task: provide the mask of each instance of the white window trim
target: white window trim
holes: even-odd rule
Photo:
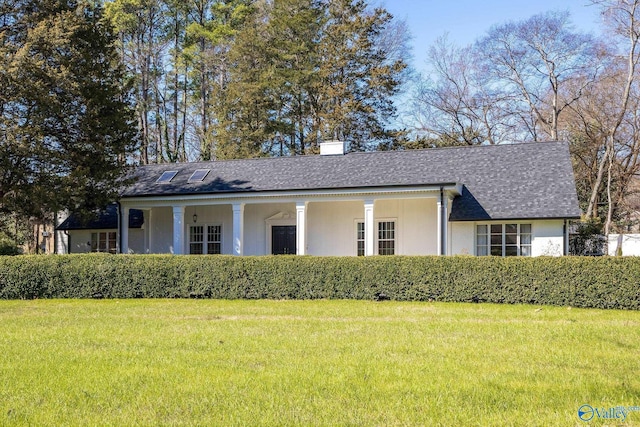
[[[191,226],[203,226],[203,239],[202,243],[203,247],[203,251],[202,255],[207,255],[206,249],[209,242],[208,239],[208,226],[219,226],[221,231],[220,232],[220,254],[224,253],[223,241],[224,237],[224,228],[222,222],[209,222],[205,223],[191,223],[187,224],[186,248],[185,253],[191,255],[201,255],[199,254],[191,254],[191,244],[193,243],[191,240]]]
[[[379,226],[378,224],[381,222],[394,222],[394,255],[399,255],[400,243],[399,233],[400,227],[399,222],[397,217],[384,217],[382,218],[374,218],[374,248],[375,256],[379,256],[378,238]],[[357,240],[357,227],[359,222],[364,223],[365,222],[364,218],[354,218],[354,223],[353,228],[354,232],[352,242],[352,248],[354,256],[358,256]]]
[[[502,229],[502,257],[507,257],[506,252],[506,224],[512,224],[517,225],[517,246],[518,256],[523,256],[521,253],[521,225],[529,225],[531,228],[531,242],[529,245],[531,253],[527,257],[533,256],[533,246],[534,226],[533,221],[507,221],[481,222],[474,223],[474,256],[484,256],[482,255],[478,255],[478,237],[477,226],[483,225],[487,225],[487,249],[488,253],[487,256],[491,256],[491,225],[501,225]]]
[[[358,224],[360,223],[364,224],[364,219],[362,218],[355,218],[354,221],[354,231],[353,248],[353,252],[354,256],[358,256]],[[365,251],[366,253],[366,249],[365,247]]]
[[[89,251],[91,253],[117,253],[118,249],[118,239],[117,230],[96,230],[90,232]],[[105,233],[106,237],[105,244],[106,250],[101,252],[100,247],[100,233]],[[114,252],[110,251],[109,240],[110,242],[109,236],[111,233],[115,233],[114,246],[111,248]],[[93,239],[93,235],[96,235],[96,251],[93,251],[93,245],[92,247]]]

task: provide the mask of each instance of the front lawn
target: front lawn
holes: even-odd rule
[[[586,403],[603,414],[603,409],[640,406],[640,312],[512,305],[342,301],[93,300],[38,300],[34,301],[0,301],[0,425],[327,425],[391,426],[396,425],[558,426],[601,425],[640,425],[640,412],[627,412],[625,420],[598,419],[597,412],[588,424],[578,419],[578,408]]]

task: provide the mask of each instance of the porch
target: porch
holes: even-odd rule
[[[302,198],[276,197],[245,197],[241,199],[222,200],[210,197],[193,197],[187,200],[155,200],[143,199],[122,201],[120,224],[127,224],[130,209],[140,209],[144,214],[143,237],[131,235],[127,227],[119,227],[121,253],[135,252],[131,248],[144,248],[143,253],[259,255],[276,254],[316,255],[321,256],[422,255],[448,254],[449,233],[447,220],[453,198],[458,192],[455,186],[451,188],[409,189],[379,192],[371,197],[354,198],[352,194],[340,197],[335,194]]]

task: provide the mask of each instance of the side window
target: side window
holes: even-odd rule
[[[356,227],[356,234],[357,252],[357,256],[364,256],[365,254],[365,223],[363,222],[357,222]]]
[[[510,224],[484,224],[476,225],[476,255],[481,256],[491,255],[494,256],[531,256],[532,234],[532,224],[522,224],[512,223]]]
[[[91,252],[106,252],[114,254],[117,252],[117,232],[96,232],[91,234],[90,249]]]
[[[378,255],[395,255],[395,221],[379,221],[378,224]]]

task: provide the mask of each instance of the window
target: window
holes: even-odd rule
[[[203,181],[210,171],[209,169],[199,169],[195,171],[194,171],[192,175],[190,177],[188,181],[190,183],[197,182],[201,182]]]
[[[204,228],[203,224],[198,226],[190,226],[189,247],[189,254],[203,254],[204,236]]]
[[[117,251],[117,232],[96,232],[91,234],[91,252],[102,252],[115,254]]]
[[[189,254],[221,254],[221,248],[222,236],[221,225],[191,225],[189,231]]]
[[[395,221],[378,221],[377,224],[378,232],[377,239],[378,255],[395,255]],[[361,221],[356,221],[356,250],[357,256],[365,256],[365,223]]]
[[[166,183],[171,182],[172,179],[177,175],[178,171],[165,171],[161,175],[156,182],[159,183]]]
[[[476,255],[481,256],[489,255],[496,256],[531,256],[531,245],[532,239],[531,224],[484,224],[476,226]]]
[[[208,231],[207,234],[207,254],[221,254],[221,225],[210,225],[206,227]]]
[[[364,222],[357,222],[356,236],[357,246],[357,256],[364,256],[365,254],[365,226]]]
[[[378,255],[395,255],[395,221],[382,221],[378,223]]]

